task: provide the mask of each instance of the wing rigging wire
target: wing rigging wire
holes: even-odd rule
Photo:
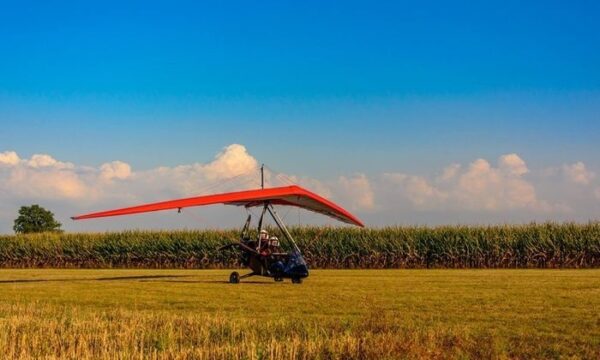
[[[242,178],[242,177],[250,175],[249,173],[243,173],[224,179],[215,181],[214,183],[206,185],[198,190],[198,195],[214,192],[214,190],[221,188],[227,185],[231,185],[234,180]],[[258,181],[249,177],[243,182],[251,181],[249,180]]]
[[[226,190],[227,186],[232,185],[234,180],[242,179],[240,184],[245,185],[256,185],[257,180],[248,176],[251,174],[247,173],[242,173],[207,185],[197,190],[197,194],[201,195],[203,194],[210,193],[218,189]],[[190,219],[196,222],[203,223],[205,219],[201,216],[195,213],[192,209],[184,208],[179,208],[177,213],[182,213]],[[244,180],[243,177],[248,177]],[[182,211],[185,209],[187,211]]]
[[[283,183],[289,185],[299,185],[286,175],[282,173],[277,171],[266,165],[263,166],[271,173],[274,174],[277,179],[278,179]]]
[[[281,172],[275,170],[267,165],[263,166],[271,173],[276,175],[274,176],[284,184],[289,185],[300,185],[295,182],[288,176]],[[301,226],[300,208],[298,207],[296,208],[297,214],[297,226]],[[283,215],[283,220],[287,220],[287,217],[292,210],[291,208],[288,208],[287,212]]]

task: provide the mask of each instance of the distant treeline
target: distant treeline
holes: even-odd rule
[[[554,223],[519,225],[485,226],[393,227],[370,229],[315,227],[298,227],[290,229],[311,268],[560,268],[587,268],[600,267],[600,221],[586,224]],[[21,268],[39,267],[58,268],[230,268],[239,266],[237,255],[234,251],[219,252],[217,248],[238,238],[238,230],[203,230],[199,231],[133,231],[109,233],[48,233],[32,235],[0,236],[0,267]]]

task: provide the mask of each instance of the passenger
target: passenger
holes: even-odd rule
[[[280,253],[281,251],[281,249],[279,241],[277,237],[275,236],[271,236],[269,240],[269,247],[272,253]]]

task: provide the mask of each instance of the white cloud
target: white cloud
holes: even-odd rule
[[[595,176],[594,172],[588,170],[583,162],[580,161],[569,165],[570,164],[563,165],[563,171],[567,179],[575,183],[584,185],[588,185]]]
[[[338,180],[338,189],[341,198],[343,198],[345,203],[349,203],[351,208],[354,210],[373,210],[375,206],[374,193],[370,183],[365,174],[357,174],[354,176],[349,178],[342,175]]]
[[[232,144],[223,149],[215,158],[215,160],[202,168],[208,178],[212,179],[227,178],[251,173],[258,171],[258,163],[255,158],[249,155],[245,147],[239,144]]]
[[[279,174],[275,174],[274,179],[268,182],[269,186],[287,186],[293,184],[297,184],[309,190],[318,194],[323,197],[327,198],[331,198],[334,196],[331,187],[319,180],[307,177],[302,177],[294,175]],[[335,184],[332,185],[335,187]]]
[[[206,164],[197,163],[172,167],[159,167],[151,170],[135,172],[133,181],[142,189],[154,189],[155,194],[163,194],[167,196],[187,196],[210,193],[216,190],[223,191],[255,188],[259,186],[258,161],[249,154],[243,145],[233,144],[226,147],[216,155],[213,161]]]
[[[441,176],[439,178],[438,176],[438,181],[445,182],[449,181],[455,178],[461,168],[461,164],[454,163],[444,168],[444,169]]]
[[[58,161],[49,155],[45,154],[35,154],[25,163],[32,168],[43,168],[66,169],[71,169],[75,166],[71,163],[67,163]]]
[[[104,179],[109,180],[116,179],[123,180],[129,178],[132,174],[130,165],[124,162],[120,161],[114,161],[112,162],[103,164],[100,168],[100,176]]]
[[[58,168],[47,167],[43,169],[38,169],[27,166],[16,166],[11,169],[9,173],[0,175],[0,189],[2,193],[7,194],[12,197],[34,199],[75,199],[83,197],[88,193],[86,184],[82,180],[75,172]]]
[[[395,188],[392,192],[400,192],[414,205],[418,208],[429,208],[437,206],[448,198],[448,194],[432,185],[426,178],[420,176],[408,175],[401,173],[387,173],[383,175],[384,180]],[[454,175],[445,177],[443,173],[442,178],[446,181],[450,180]],[[452,171],[458,171],[458,168],[454,167]]]
[[[138,197],[143,200],[148,200],[148,195],[192,195],[197,193],[208,184],[215,185],[221,181],[240,175],[249,174],[257,170],[257,161],[248,154],[244,146],[235,144],[225,147],[211,163],[186,165],[171,167],[162,167],[137,173],[133,172],[130,165],[121,161],[106,162],[97,168],[85,166],[76,166],[72,163],[59,161],[47,154],[35,154],[29,159],[20,159],[16,153],[11,151],[0,153],[0,189],[4,197],[35,199],[52,199],[98,201],[108,198],[126,198]],[[127,183],[116,182],[129,179]]]
[[[512,153],[513,154],[508,154],[500,156],[499,164],[499,168],[509,174],[518,176],[526,174],[529,171],[524,161],[516,154]]]
[[[88,211],[181,197],[259,187],[258,161],[249,154],[244,146],[235,143],[224,148],[211,162],[188,164],[170,167],[163,166],[147,170],[134,171],[130,165],[121,161],[107,162],[97,167],[83,166],[60,161],[47,154],[37,154],[28,159],[22,159],[14,152],[1,152],[0,183],[0,210],[13,211],[15,207],[29,202],[54,204],[52,209],[65,216]],[[311,178],[281,174],[271,174],[267,173],[267,178],[274,180],[267,186],[280,186],[283,178],[288,185],[290,180],[308,188],[325,197],[335,199],[356,209],[371,209],[374,203],[373,192],[365,175],[361,174],[350,178],[343,177],[330,183]],[[7,219],[0,219],[4,231],[8,230]]]
[[[471,164],[466,172],[460,175],[457,187],[454,192],[454,196],[465,208],[474,209],[498,210],[527,207],[535,208],[539,205],[533,185],[521,177],[528,171],[524,161],[515,154],[503,155],[499,160],[499,168],[494,168],[485,159],[478,159]]]
[[[0,165],[5,165],[0,168],[0,192],[4,194],[4,197],[19,198],[46,199],[72,199],[85,196],[86,192],[86,185],[73,170],[75,165],[69,163],[61,162],[46,154],[35,154],[29,159],[22,159],[13,151],[7,151],[0,154]]]
[[[13,166],[17,165],[20,161],[20,159],[16,152],[12,151],[6,151],[0,153],[0,166]]]
[[[454,221],[467,222],[471,219],[521,219],[526,222],[535,219],[556,219],[566,212],[570,219],[589,219],[590,214],[597,213],[600,199],[600,189],[593,181],[595,174],[580,162],[552,168],[552,172],[541,169],[530,171],[528,165],[519,155],[512,153],[500,156],[495,164],[485,159],[477,159],[468,165],[453,163],[442,169],[438,176],[427,176],[397,172],[368,176],[362,173],[321,180],[305,176],[266,173],[267,186],[287,185],[291,182],[299,184],[356,212],[368,222],[392,224],[407,218],[423,223]],[[209,163],[196,163],[134,171],[130,165],[121,161],[110,161],[96,167],[78,165],[58,160],[48,154],[38,154],[23,159],[14,151],[0,152],[0,213],[14,213],[15,207],[28,203],[52,203],[52,210],[65,216],[88,211],[181,197],[259,187],[258,162],[243,145],[233,144],[224,148]],[[11,231],[7,218],[0,218],[0,231]],[[587,187],[574,186],[560,180],[560,175],[577,184],[591,184]],[[434,213],[441,214],[433,221],[430,216]],[[138,225],[145,226],[143,218]],[[496,217],[492,214],[509,214]],[[449,214],[458,214],[452,219]]]
[[[404,197],[417,209],[472,210],[501,211],[513,209],[528,209],[538,211],[549,211],[555,208],[538,199],[535,188],[532,183],[522,177],[529,171],[525,162],[516,154],[507,154],[499,158],[497,167],[492,166],[486,159],[478,159],[472,162],[465,170],[461,171],[462,167],[458,164],[453,164],[445,168],[441,176],[437,178],[437,184],[424,177],[399,173],[392,173],[384,174],[384,188],[386,183],[393,188],[388,191],[398,196]]]

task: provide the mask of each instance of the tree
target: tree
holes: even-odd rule
[[[62,231],[60,228],[62,224],[56,221],[52,212],[36,204],[29,206],[22,206],[19,211],[19,215],[17,219],[15,219],[13,228],[16,234],[20,234],[44,232],[50,231],[51,232],[58,232]]]

